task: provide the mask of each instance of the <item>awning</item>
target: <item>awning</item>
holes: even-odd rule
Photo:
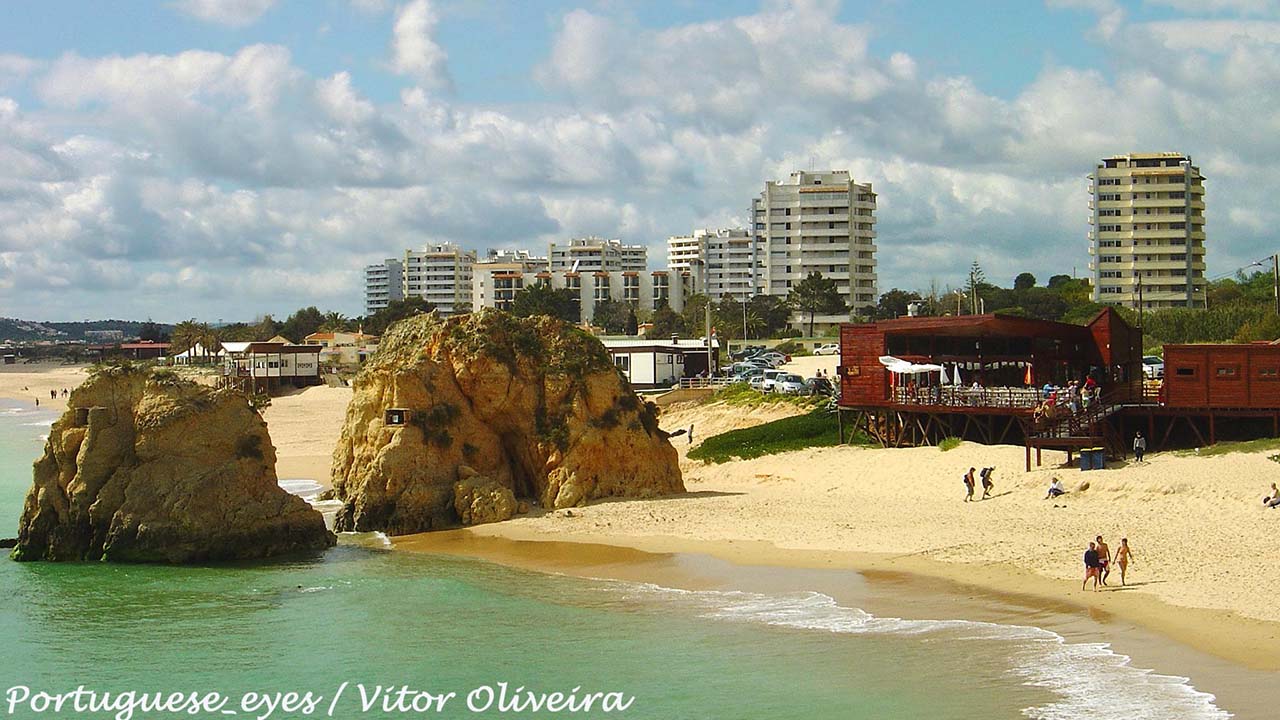
[[[935,364],[919,364],[913,363],[891,356],[880,356],[879,360],[889,372],[897,374],[912,374],[934,372],[941,372],[944,370],[943,366]]]

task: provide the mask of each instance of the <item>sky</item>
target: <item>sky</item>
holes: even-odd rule
[[[1088,173],[1099,158],[1131,152],[1188,152],[1206,177],[1208,275],[1226,275],[1280,248],[1280,0],[991,0],[979,3],[915,0],[628,1],[481,0],[178,0],[6,2],[0,12],[0,317],[38,319],[248,320],[309,305],[359,316],[364,265],[431,243],[453,241],[468,248],[545,248],[548,242],[595,234],[649,246],[651,267],[664,266],[666,237],[699,228],[745,226],[751,199],[765,183],[800,169],[845,169],[878,192],[879,290],[959,286],[975,258],[991,281],[1008,285],[1017,273],[1087,275]]]

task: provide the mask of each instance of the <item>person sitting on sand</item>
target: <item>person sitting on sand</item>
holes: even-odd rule
[[[972,502],[975,489],[975,483],[974,474],[975,468],[971,467],[963,477],[963,482],[966,488],[966,495],[963,502]]]
[[[1120,547],[1116,550],[1115,561],[1120,570],[1122,587],[1125,585],[1125,576],[1126,570],[1130,562],[1134,560],[1131,549],[1126,538],[1122,538]]]
[[[1087,550],[1084,554],[1085,575],[1082,585],[1082,591],[1084,590],[1090,578],[1094,578],[1094,590],[1098,591],[1098,580],[1100,573],[1099,555],[1095,543],[1090,542]]]
[[[1057,498],[1057,497],[1066,493],[1061,481],[1058,477],[1053,477],[1047,493],[1044,499]]]
[[[1277,489],[1276,483],[1271,483],[1271,496],[1264,496],[1263,501],[1262,499],[1263,504],[1270,508],[1280,507],[1280,489]]]
[[[985,467],[980,473],[981,482],[984,489],[984,492],[981,498],[983,500],[988,499],[994,486],[992,478],[994,467]]]
[[[1106,579],[1109,575],[1110,569],[1111,556],[1108,545],[1104,542],[1102,536],[1098,535],[1096,538],[1100,569],[1100,580],[1102,585],[1107,585]]]

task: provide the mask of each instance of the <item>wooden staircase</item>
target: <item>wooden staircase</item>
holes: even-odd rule
[[[1110,459],[1124,459],[1127,450],[1124,440],[1110,423],[1109,418],[1124,408],[1125,392],[1110,396],[1102,395],[1085,410],[1045,420],[1029,420],[1024,429],[1027,454],[1027,470],[1031,470],[1031,450],[1035,448],[1038,465],[1041,449],[1066,450],[1069,459],[1072,452],[1085,448],[1103,447]]]

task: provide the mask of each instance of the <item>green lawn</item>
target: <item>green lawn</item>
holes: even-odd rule
[[[834,446],[839,443],[836,416],[822,409],[815,409],[809,413],[751,427],[732,431],[710,437],[688,453],[689,458],[710,463],[722,463],[737,459],[748,459],[806,448]],[[865,440],[859,436],[853,441],[860,444]]]
[[[1262,438],[1253,440],[1221,442],[1214,445],[1202,447],[1198,449],[1176,451],[1177,455],[1207,457],[1224,455],[1232,453],[1247,453],[1280,450],[1280,438]]]

